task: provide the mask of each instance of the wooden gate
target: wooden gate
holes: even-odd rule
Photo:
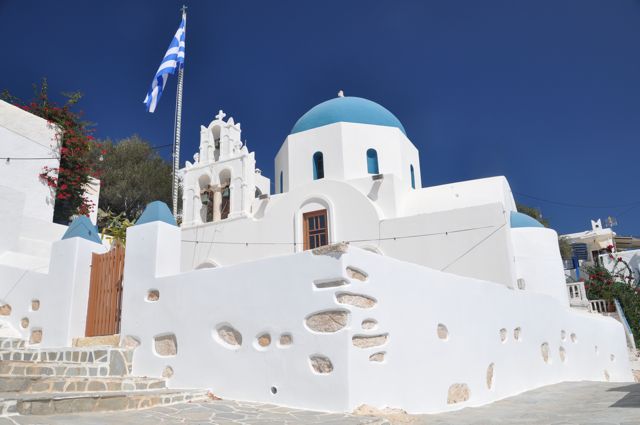
[[[117,243],[110,251],[104,254],[92,253],[92,262],[85,336],[94,336],[111,335],[119,333],[121,311],[122,289],[125,249]]]

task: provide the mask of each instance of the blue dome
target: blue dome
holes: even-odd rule
[[[406,135],[405,129],[399,120],[388,110],[382,106],[372,101],[358,97],[338,97],[319,104],[312,108],[299,119],[291,130],[292,134],[339,122],[344,122],[368,124],[395,127],[399,129]]]
[[[510,216],[511,228],[534,227],[544,227],[542,224],[533,218],[525,214],[519,212],[511,211]]]

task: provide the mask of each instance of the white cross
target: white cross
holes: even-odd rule
[[[226,118],[226,114],[221,110],[219,110],[218,114],[214,117],[218,120],[222,121],[225,116]]]

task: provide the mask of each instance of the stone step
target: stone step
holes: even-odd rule
[[[0,377],[0,393],[17,392],[28,394],[48,392],[51,393],[86,392],[131,391],[140,390],[145,390],[162,389],[166,388],[166,383],[164,379],[156,378],[123,377],[85,378],[51,377],[16,376]]]
[[[9,361],[7,362],[0,362],[0,377],[23,376],[40,377],[40,376],[63,377],[96,377],[119,376],[127,376],[130,372],[130,368],[125,365],[116,365],[104,363],[92,364],[54,363],[41,363],[27,362]]]
[[[0,338],[0,350],[7,350],[22,349],[24,348],[26,344],[25,340],[17,338],[3,337],[4,338]]]
[[[67,348],[59,349],[13,349],[8,351],[0,350],[0,361],[16,361],[37,362],[44,363],[48,362],[67,363],[109,363],[112,353],[118,353],[123,356],[127,361],[131,362],[132,352],[129,350],[116,349],[109,347],[94,347],[90,348],[77,348],[71,349]]]
[[[7,416],[19,414],[24,415],[41,415],[66,414],[84,412],[100,412],[126,410],[148,408],[156,406],[162,406],[193,401],[202,401],[208,399],[208,391],[198,390],[164,390],[157,390],[99,393],[62,393],[40,394],[24,394],[0,393],[0,415]]]

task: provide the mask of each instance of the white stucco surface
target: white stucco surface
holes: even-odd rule
[[[436,412],[483,404],[544,385],[573,380],[632,381],[622,325],[611,318],[575,310],[554,296],[528,289],[515,290],[499,284],[446,273],[350,247],[344,253],[333,251],[322,255],[309,251],[224,267],[180,273],[178,264],[167,261],[180,255],[175,241],[180,237],[180,229],[158,222],[129,228],[124,288],[122,334],[134,336],[141,344],[135,352],[133,373],[158,377],[168,365],[174,370],[171,387],[207,387],[223,398],[268,402],[296,407],[332,411],[350,411],[362,404],[406,409],[409,413]],[[305,320],[312,314],[335,310],[349,312],[345,328],[326,334],[311,330]],[[154,336],[172,334],[178,343],[176,355],[160,356],[154,349]],[[229,324],[242,335],[242,345],[234,347],[221,342],[216,329]],[[447,404],[448,388],[455,383],[467,384],[470,394],[467,402]],[[362,308],[338,302],[339,293],[363,295],[375,301],[373,306]],[[330,373],[319,374],[311,367],[310,356],[325,355],[334,367]],[[387,336],[379,346],[367,348],[355,347],[351,339],[360,336]],[[365,282],[348,276],[348,266],[367,274]],[[258,336],[268,333],[272,342],[264,348],[258,344]],[[292,345],[281,346],[278,340],[283,333],[292,336]],[[492,387],[487,388],[487,367],[494,363]],[[563,276],[547,284],[566,291]],[[378,324],[372,329],[363,329],[362,321],[373,318]],[[446,325],[448,336],[441,340],[437,332],[438,324]],[[342,280],[343,286],[319,288],[315,285]],[[385,353],[383,362],[373,362],[368,358],[375,353]],[[149,290],[159,291],[158,301],[146,300]],[[518,247],[522,259],[529,256],[526,245]],[[543,359],[542,344],[548,344],[548,362]],[[155,266],[145,259],[154,252]]]
[[[25,216],[47,221],[51,221],[53,216],[54,199],[48,186],[39,179],[39,175],[45,166],[52,168],[58,167],[59,148],[56,138],[56,129],[45,120],[8,103],[0,100],[0,157],[16,158],[8,161],[0,160],[0,186],[10,187],[25,194]],[[51,158],[49,159],[18,159],[18,158]]]

